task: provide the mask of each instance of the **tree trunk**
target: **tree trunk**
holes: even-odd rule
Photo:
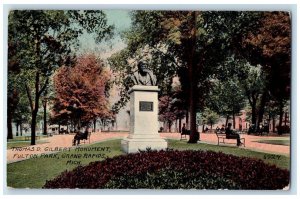
[[[229,126],[228,125],[229,116],[228,114],[226,118],[225,127]]]
[[[33,99],[32,99],[30,90],[27,84],[25,84],[27,93],[28,96],[31,109],[32,116],[31,127],[31,145],[35,145],[36,135],[36,123],[37,115],[39,107],[39,99],[41,95],[46,88],[49,79],[47,77],[43,86],[40,89],[40,72],[38,71],[36,71],[35,82],[35,92],[34,105],[33,103]],[[35,67],[38,68],[42,66],[41,61],[41,56],[40,51],[41,53],[41,47],[40,49],[41,42],[40,44],[41,39],[39,34],[37,30],[35,37],[35,54],[37,59],[35,63]]]
[[[262,122],[265,109],[265,105],[267,100],[267,91],[265,91],[262,96],[261,101],[258,112],[257,125],[256,123],[257,127],[262,123]]]
[[[105,120],[103,119],[102,118],[103,130],[105,130],[106,124]]]
[[[282,128],[283,116],[283,110],[284,104],[283,106],[283,102],[281,99],[279,107],[279,122],[278,129],[278,133],[280,136],[283,132]]]
[[[20,128],[20,136],[24,135],[23,134],[23,123],[21,121]]]
[[[285,125],[286,127],[287,121],[287,112],[285,112],[284,127]]]
[[[272,123],[273,131],[272,129],[273,133],[275,133],[276,127],[275,129],[276,121],[274,116],[272,119]]]
[[[210,130],[212,130],[213,123],[211,123],[211,127]]]
[[[34,111],[32,113],[31,129],[31,145],[35,145],[36,135],[36,125],[37,111],[38,113],[37,109],[34,109]]]
[[[186,114],[186,127],[188,130],[190,125],[189,124],[189,111],[187,109]]]
[[[19,136],[19,124],[20,123],[16,122],[16,136]]]
[[[27,92],[31,108],[32,115],[31,128],[31,145],[35,145],[36,135],[36,123],[37,115],[39,107],[39,100],[41,93],[45,90],[46,86],[48,83],[48,78],[46,81],[43,87],[40,90],[40,74],[37,70],[35,80],[35,95],[34,104],[33,106],[33,101],[31,97],[31,93],[30,93],[28,88],[27,91]]]
[[[253,103],[251,107],[252,111],[251,109],[251,121],[252,123],[250,124],[256,124],[256,100],[254,101],[253,99]]]
[[[233,110],[232,116],[233,118],[232,117],[233,121],[233,128],[234,130],[236,126],[235,125],[235,114]]]
[[[46,110],[46,105],[47,107],[46,101],[43,105],[44,111],[44,119],[43,117],[44,121],[44,126],[43,124],[44,128],[43,131],[43,135],[47,135],[47,125]]]
[[[191,132],[188,143],[196,143],[199,139],[197,131],[196,122],[196,104],[197,94],[196,69],[196,64],[195,59],[196,59],[195,55],[196,47],[196,18],[197,13],[195,10],[192,14],[191,23],[191,37],[189,41],[190,47],[189,56],[187,62],[188,70],[188,74],[190,81],[189,98],[189,102],[190,122],[190,132]]]
[[[94,122],[94,132],[96,132],[96,121],[98,120],[94,119],[93,124]]]
[[[12,113],[9,109],[7,112],[7,129],[8,127],[7,139],[13,139],[12,124]]]
[[[180,118],[179,121],[179,133],[181,133],[182,124],[180,123],[182,122]]]

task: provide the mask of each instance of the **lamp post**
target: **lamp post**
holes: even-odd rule
[[[44,110],[44,116],[43,131],[43,135],[47,135],[47,121],[46,114],[47,102],[48,98],[47,97],[43,97],[42,102]]]

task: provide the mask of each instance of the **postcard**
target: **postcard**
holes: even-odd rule
[[[289,191],[291,183],[291,47],[292,23],[291,12],[281,10],[269,11],[161,10],[90,10],[12,9],[8,14],[7,104],[6,185],[9,190],[36,189],[46,190],[77,189],[100,189],[118,190],[122,189],[167,190],[273,190]]]

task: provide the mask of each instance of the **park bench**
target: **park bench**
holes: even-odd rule
[[[91,132],[88,132],[87,137],[83,139],[84,145],[86,141],[88,141],[90,145],[90,142]]]
[[[80,138],[80,140],[82,140],[84,144],[88,141],[90,145],[90,142],[91,132],[88,132],[86,135],[86,136]],[[74,143],[74,139],[73,138],[72,143]]]
[[[182,140],[183,138],[184,135],[184,140],[185,138],[186,140],[186,135],[190,135],[190,130],[186,130],[181,132],[181,136],[180,140]]]
[[[232,140],[232,139],[236,140],[236,138],[227,138],[225,133],[220,132],[216,131],[215,132],[215,133],[217,137],[218,141],[218,146],[220,143],[227,144],[225,143],[230,144],[232,143],[226,142],[224,141],[227,140]],[[245,138],[240,138],[242,146],[243,144],[245,148]]]
[[[181,139],[179,140],[183,140],[183,135],[185,140],[186,139],[186,135],[189,135],[190,137],[191,131],[190,130],[186,130],[183,132],[181,132]],[[196,138],[198,141],[200,139],[199,135],[200,137],[200,133],[199,132],[195,132],[198,133],[194,136],[198,136]]]

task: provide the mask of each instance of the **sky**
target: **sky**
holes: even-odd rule
[[[104,10],[107,16],[107,21],[109,25],[113,25],[115,26],[114,33],[115,33],[114,37],[110,40],[105,42],[101,42],[100,44],[96,44],[92,36],[88,34],[85,34],[81,37],[80,42],[80,48],[78,54],[93,51],[100,54],[100,57],[104,59],[108,58],[112,54],[126,47],[125,43],[121,40],[120,33],[130,28],[131,22],[130,16],[129,14],[129,10]]]
[[[103,59],[109,58],[112,54],[117,52],[121,50],[127,46],[122,40],[120,36],[120,33],[130,28],[131,22],[130,16],[129,14],[130,10],[104,10],[107,16],[107,21],[109,25],[114,25],[115,29],[114,30],[114,36],[111,40],[104,42],[99,43],[101,44],[96,44],[92,36],[88,34],[83,35],[80,40],[80,48],[79,53],[84,53],[88,52],[93,51]],[[126,111],[129,109],[128,105],[121,109],[117,115],[117,120],[116,124],[118,129],[129,130],[129,117]],[[111,106],[119,100],[119,96],[118,91],[115,86],[110,92],[109,102]]]

